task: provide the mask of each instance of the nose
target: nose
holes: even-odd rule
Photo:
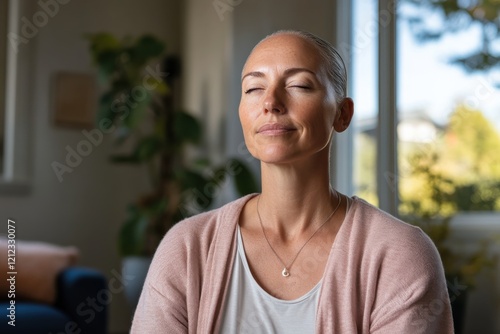
[[[276,87],[271,87],[267,89],[266,94],[264,98],[264,113],[270,113],[268,112],[281,114],[285,113],[286,108],[285,107],[284,100],[281,91]]]

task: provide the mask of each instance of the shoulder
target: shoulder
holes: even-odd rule
[[[164,247],[168,247],[168,244],[173,243],[179,246],[183,244],[186,246],[194,246],[192,242],[201,242],[207,239],[213,238],[216,234],[226,232],[227,230],[235,227],[238,221],[242,209],[246,203],[253,195],[248,195],[228,203],[219,208],[195,215],[179,222],[171,228],[162,241],[157,251],[161,251]]]
[[[155,253],[148,275],[151,281],[155,281],[160,278],[165,279],[165,275],[174,274],[172,270],[175,267],[175,275],[185,276],[188,271],[197,271],[202,270],[211,248],[215,244],[214,240],[217,238],[218,242],[227,244],[232,242],[238,219],[239,214],[244,205],[252,195],[248,195],[227,204],[219,208],[187,218],[174,225],[163,238]]]
[[[352,231],[356,236],[355,238],[362,242],[365,248],[365,252],[369,252],[372,256],[377,257],[379,262],[385,266],[392,267],[402,274],[411,272],[417,273],[423,270],[432,276],[437,270],[427,270],[433,267],[439,271],[441,264],[440,257],[434,244],[430,238],[418,227],[406,223],[356,197],[353,200],[352,212]]]
[[[399,231],[402,230],[419,230],[419,228],[404,222],[388,213],[357,197],[353,197],[353,202],[349,211],[356,223],[362,223],[365,228],[373,228],[377,230],[383,229],[385,231],[395,229]]]
[[[404,222],[388,213],[372,205],[361,199],[354,197],[352,207],[349,213],[352,219],[353,228],[358,228],[363,230],[365,234],[370,235],[372,241],[382,245],[389,242],[395,246],[404,243],[423,243],[425,244],[432,243],[425,233],[418,227]]]
[[[365,294],[369,296],[372,322],[370,324],[371,331],[384,333],[389,332],[416,332],[416,326],[427,328],[429,332],[449,332],[450,324],[450,311],[445,276],[439,253],[431,239],[418,227],[408,224],[373,206],[355,197],[350,215],[351,234],[349,238],[350,251],[356,254],[359,271],[364,278]],[[428,320],[420,313],[431,305],[437,305],[442,316],[432,323],[422,327],[422,321]],[[431,327],[440,328],[432,331]]]

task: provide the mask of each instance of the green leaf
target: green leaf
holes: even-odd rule
[[[200,159],[195,159],[193,162],[194,165],[200,168],[204,168],[210,166],[211,162],[210,159],[206,158],[198,158]]]
[[[125,125],[131,129],[136,128],[141,124],[145,116],[151,102],[151,93],[142,87],[133,87],[127,96],[126,106],[127,105],[130,111],[123,120]]]
[[[215,184],[210,184],[211,179],[206,178],[200,173],[193,170],[185,169],[179,169],[174,172],[182,190],[182,199],[177,212],[176,219],[184,218],[208,208],[212,202],[215,195],[214,193],[217,189],[213,187]],[[210,187],[206,186],[210,185]]]
[[[161,215],[164,211],[165,212],[168,202],[167,198],[163,197],[162,197],[152,204],[150,209],[149,211],[150,215],[155,216]]]
[[[101,84],[105,84],[109,82],[115,73],[118,69],[118,62],[120,55],[120,50],[112,50],[110,51],[103,52],[95,56],[94,62],[98,65],[98,79]]]
[[[155,80],[155,82],[151,85],[154,85],[154,91],[161,95],[166,95],[171,92],[170,91],[168,85],[163,81],[159,81],[154,78],[151,78]],[[149,83],[150,85],[152,84],[150,83]]]
[[[135,156],[136,156],[138,161],[148,161],[163,149],[163,143],[157,137],[151,136],[141,140],[138,145],[135,152]]]
[[[159,113],[163,112],[158,108],[156,104],[154,104],[153,106],[152,104],[152,109],[156,110],[156,112],[158,116],[156,116],[156,120],[154,124],[153,133],[156,137],[160,138],[165,141],[166,131],[166,126],[164,116],[164,115]]]
[[[115,120],[116,115],[113,111],[111,107],[114,97],[113,92],[107,92],[102,95],[99,100],[99,105],[97,115],[97,124],[105,128],[102,130],[107,130],[112,127]]]
[[[90,49],[93,61],[99,69],[100,75],[100,79],[107,79],[111,73],[115,70],[118,58],[121,52],[121,48],[120,41],[112,35],[107,33],[99,33],[95,34],[88,34],[85,36],[90,42]]]
[[[183,169],[177,169],[175,172],[176,178],[179,180],[182,190],[187,190],[195,188],[199,190],[199,191],[203,191],[204,187],[210,181],[200,173],[196,171],[185,168]]]
[[[238,159],[233,158],[229,160],[228,164],[231,168],[236,188],[238,192],[241,196],[248,194],[258,192],[258,186],[252,173],[248,167],[244,163]]]
[[[84,36],[91,42],[91,49],[93,54],[99,54],[111,50],[115,50],[120,48],[120,41],[116,37],[109,33],[98,33],[94,34],[88,34]]]
[[[145,234],[149,223],[149,219],[145,216],[138,213],[133,213],[129,219],[125,223],[120,231],[119,238],[119,249],[122,256],[141,255],[146,246],[144,244],[146,239]]]
[[[136,45],[136,49],[141,50],[141,54],[145,57],[150,58],[156,57],[160,55],[164,52],[165,48],[165,44],[157,38],[151,35],[145,35],[138,39]]]
[[[148,62],[152,58],[158,57],[164,52],[165,48],[165,44],[161,41],[153,36],[149,35],[144,35],[137,40],[135,44],[128,51],[130,56],[130,60],[134,63],[138,65],[142,65]]]
[[[191,142],[195,143],[199,142],[202,136],[202,129],[200,124],[198,120],[193,116],[186,112],[182,111],[174,112],[174,134],[177,143]]]

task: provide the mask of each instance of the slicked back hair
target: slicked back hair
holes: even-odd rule
[[[316,46],[326,66],[325,66],[328,78],[331,82],[335,92],[336,103],[340,104],[347,94],[347,73],[345,64],[342,58],[338,52],[330,43],[319,37],[309,32],[297,30],[279,30],[262,39],[261,42],[273,36],[282,35],[293,35],[298,36],[310,42]]]

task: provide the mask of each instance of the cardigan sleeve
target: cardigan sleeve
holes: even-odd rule
[[[151,284],[147,282],[144,287],[138,304],[135,313],[130,334],[153,334],[165,332],[176,334],[188,333],[187,318],[187,309],[180,304],[181,299],[169,298],[163,295],[155,288]]]
[[[453,326],[450,303],[447,290],[444,272],[438,252],[431,240],[420,229],[411,228],[406,236],[393,241],[392,245],[382,255],[375,304],[371,314],[370,333],[376,334],[397,333],[411,333],[442,334],[453,333]],[[400,240],[405,240],[402,244]]]
[[[134,316],[131,330],[131,334],[149,334],[165,332],[179,334],[189,332],[188,319],[188,286],[187,271],[188,247],[183,239],[185,231],[175,226],[166,235],[159,246],[152,261]]]
[[[235,252],[235,235],[237,223],[242,206],[254,195],[247,195],[218,209],[206,212],[183,220],[170,229],[160,244],[152,261],[134,317],[131,330],[131,334],[166,333],[180,334],[211,333],[217,332],[218,321],[230,275]]]

